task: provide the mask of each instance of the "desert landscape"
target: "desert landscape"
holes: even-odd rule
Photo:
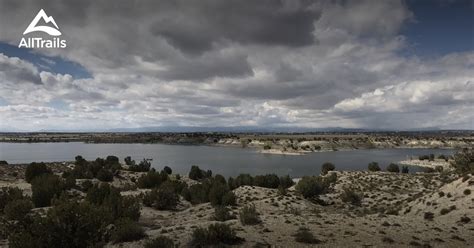
[[[132,221],[127,217],[128,222],[106,222],[97,227],[100,235],[95,242],[106,247],[195,247],[222,245],[235,245],[241,247],[349,247],[468,247],[474,243],[474,184],[472,173],[474,157],[472,150],[462,150],[440,168],[440,161],[421,161],[426,165],[432,164],[430,172],[408,173],[395,164],[382,171],[376,163],[368,165],[368,171],[338,171],[332,164],[323,165],[321,172],[301,178],[287,178],[274,175],[252,176],[245,174],[226,179],[193,165],[188,175],[175,175],[169,167],[159,172],[150,169],[145,160],[138,164],[128,159],[123,163],[113,156],[88,162],[78,156],[75,161],[40,164],[9,165],[4,162],[0,167],[0,203],[4,210],[2,214],[1,247],[22,247],[25,233],[30,233],[29,241],[38,239],[47,244],[37,232],[22,226],[22,222],[29,223],[60,214],[69,201],[89,205],[98,197],[105,201],[97,207],[106,208],[107,199],[114,191],[119,192],[121,202],[131,201],[123,214],[134,216]],[[37,180],[31,181],[32,173],[49,175],[59,180],[59,185],[68,184],[60,190],[49,194],[49,202],[37,199],[47,197],[49,191]],[[70,228],[80,233],[82,218],[69,216]],[[100,171],[109,171],[110,175],[100,172],[88,175],[88,170],[102,163]],[[16,201],[8,192],[13,188],[18,188],[21,194]],[[73,212],[81,210],[69,206]],[[11,210],[11,205],[16,206],[17,210]],[[77,237],[71,236],[71,242]]]

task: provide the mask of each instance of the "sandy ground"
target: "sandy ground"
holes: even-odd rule
[[[237,206],[232,207],[233,214],[237,216],[240,209],[249,204],[254,204],[260,214],[261,223],[253,226],[243,226],[237,218],[225,222],[237,231],[237,235],[246,240],[239,247],[308,247],[309,245],[295,242],[294,235],[299,227],[307,227],[321,243],[313,247],[408,247],[412,246],[437,247],[473,247],[474,243],[474,177],[456,178],[452,173],[429,173],[403,174],[399,173],[354,171],[356,172],[331,172],[337,174],[337,181],[326,194],[319,196],[324,204],[302,198],[292,186],[285,195],[279,195],[278,190],[251,186],[243,186],[233,190],[239,200]],[[179,247],[186,247],[190,241],[193,230],[216,222],[213,218],[214,209],[209,203],[193,205],[182,199],[176,211],[160,211],[142,206],[139,223],[144,227],[149,238],[164,235],[172,238]],[[134,190],[129,180],[140,175],[132,172],[122,172],[120,178],[115,178],[113,185],[126,189],[121,193],[125,195],[138,194],[147,190]],[[361,206],[355,206],[341,201],[340,196],[344,188],[350,188],[363,195]],[[28,188],[22,180],[13,180],[11,176],[1,176],[0,185],[13,185]],[[142,247],[145,240],[114,245],[108,243],[107,247]],[[189,184],[198,183],[182,175],[182,179]],[[425,212],[433,213],[434,219],[425,219]],[[461,221],[461,217],[467,217],[471,220],[466,223]],[[473,193],[466,195],[466,189],[470,189]]]

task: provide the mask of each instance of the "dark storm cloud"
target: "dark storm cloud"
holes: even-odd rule
[[[214,77],[237,77],[252,76],[253,72],[251,66],[248,64],[246,55],[223,54],[211,55],[206,54],[195,59],[183,59],[174,62],[172,66],[164,72],[158,74],[157,76],[166,80],[194,80],[198,81]]]
[[[312,32],[314,28],[314,23],[320,16],[319,12],[311,9],[309,2],[293,1],[293,5],[289,1],[267,0],[260,1],[248,0],[234,0],[228,1],[209,0],[205,1],[178,1],[174,4],[169,4],[167,14],[156,21],[150,29],[156,35],[164,37],[169,43],[186,53],[199,54],[207,50],[211,50],[216,43],[231,41],[245,44],[276,45],[295,47],[310,45],[315,41]]]

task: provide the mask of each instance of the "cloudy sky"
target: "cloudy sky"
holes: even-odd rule
[[[213,127],[248,126],[271,127],[327,127],[401,129],[423,128],[474,129],[474,1],[367,1],[227,0],[92,1],[0,0],[0,130],[99,130],[156,126],[194,126]],[[64,49],[33,49],[17,48],[23,32],[40,9],[53,16],[68,46]]]

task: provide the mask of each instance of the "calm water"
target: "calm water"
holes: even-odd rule
[[[166,165],[171,167],[175,173],[188,174],[191,165],[198,165],[203,169],[210,169],[214,172],[226,176],[234,176],[241,173],[260,174],[275,173],[281,175],[288,174],[293,177],[299,177],[306,175],[319,174],[321,164],[328,161],[334,163],[338,170],[366,170],[369,162],[374,161],[378,162],[381,168],[385,168],[389,163],[407,159],[411,156],[423,155],[432,153],[436,155],[441,154],[451,155],[455,150],[437,149],[378,149],[313,153],[302,156],[274,155],[257,153],[255,150],[230,147],[190,146],[180,145],[148,144],[97,144],[75,143],[0,143],[0,160],[5,160],[11,163],[29,163],[35,161],[51,162],[56,161],[72,161],[76,155],[80,155],[89,160],[110,155],[115,155],[122,159],[128,155],[138,161],[144,158],[152,158],[153,167],[160,169]],[[418,170],[414,168],[410,171]]]

